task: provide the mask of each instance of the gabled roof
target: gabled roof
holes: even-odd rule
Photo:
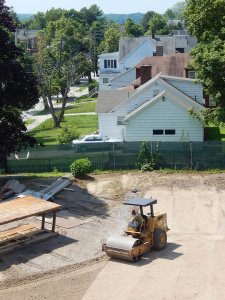
[[[122,63],[129,57],[139,49],[142,45],[146,43],[150,44],[150,43],[154,44],[154,40],[146,39],[147,40],[142,40],[144,41],[137,46],[137,47],[132,50],[125,56],[121,59],[120,58],[120,63]]]
[[[186,103],[186,107],[194,107],[197,109],[203,109],[203,106],[195,100],[190,97],[182,92],[181,91],[170,84],[165,80],[162,78],[164,77],[161,73],[159,74],[147,82],[139,87],[139,88],[135,90],[133,94],[131,94],[131,96],[121,103],[115,107],[114,107],[113,111],[117,109],[132,99],[140,94],[141,94],[148,88],[157,81],[163,86],[165,87],[165,91],[170,91],[170,94],[173,94],[174,97],[180,98]],[[193,82],[195,81],[193,79],[189,79],[176,77],[172,77],[172,78],[176,78],[180,80],[187,80]]]
[[[128,73],[135,69],[135,67],[131,67],[133,68],[130,68],[127,70],[121,73],[119,73],[119,74],[112,78],[111,82],[115,80],[116,80],[122,76],[123,76]]]
[[[187,53],[175,53],[167,56],[159,56],[147,57],[144,59],[138,64],[136,66],[137,69],[141,67],[143,65],[148,65],[152,66],[151,73],[153,78],[156,75],[161,72],[168,75],[180,77],[184,77],[185,75],[185,68],[187,68],[189,63],[191,60],[191,56]]]
[[[112,110],[113,108],[126,101],[132,93],[132,92],[121,90],[111,90],[107,91],[100,91],[98,97],[96,111],[98,113],[106,113]]]
[[[204,109],[204,107],[198,103],[199,102],[192,100],[194,99],[188,97],[184,94],[182,95],[182,99],[179,94],[174,92],[172,89],[166,89],[168,90],[164,90],[156,96],[147,101],[135,109],[127,115],[124,119],[124,121],[127,121],[143,110],[150,106],[159,100],[164,96],[168,96],[169,99],[173,102],[181,107],[186,110],[190,108],[190,107],[194,107],[197,110]]]
[[[149,37],[143,36],[140,37],[121,37],[119,41],[119,60],[121,60],[125,57],[132,51],[138,47],[140,45],[147,40],[151,40],[154,45],[157,42]]]
[[[128,120],[138,113],[143,110],[147,107],[154,103],[158,100],[162,98],[162,96],[164,96],[166,92],[165,90],[163,91],[156,96],[147,101],[138,107],[127,115],[124,119],[124,121],[127,121]]]
[[[186,81],[195,83],[193,79],[162,75],[160,72],[159,74],[141,86],[137,89],[133,91],[130,90],[130,86],[119,90],[100,91],[98,98],[97,105],[97,110],[96,108],[97,113],[102,113],[113,112],[129,101],[141,94],[152,85],[157,81],[163,88],[163,92],[170,95],[177,103],[181,105],[187,109],[193,107],[198,110],[205,108],[201,104],[184,93],[165,80],[169,78],[179,80]],[[141,105],[140,105],[140,109],[142,109],[143,105],[147,105],[152,102],[156,101],[161,94],[160,94]]]

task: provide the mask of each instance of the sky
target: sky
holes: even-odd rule
[[[181,0],[162,0],[164,1],[156,0],[73,0],[25,0],[6,0],[5,3],[7,6],[14,7],[15,13],[29,13],[33,14],[39,11],[44,12],[52,8],[52,7],[59,8],[80,10],[83,7],[89,7],[93,4],[99,6],[104,13],[118,13],[125,14],[138,12],[145,13],[148,11],[152,10],[159,13],[164,13],[168,7],[169,8]]]

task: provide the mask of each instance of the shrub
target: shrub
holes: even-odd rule
[[[72,140],[77,139],[78,139],[80,135],[79,131],[75,128],[71,126],[66,126],[62,128],[57,138],[57,142],[60,144],[67,144],[71,142]]]
[[[95,80],[94,80],[89,84],[88,88],[89,92],[94,89],[94,88],[99,86],[99,83]]]
[[[76,160],[70,165],[70,169],[73,175],[73,176],[77,177],[81,177],[85,175],[90,173],[93,169],[93,166],[91,161],[87,158],[84,158]]]
[[[136,162],[137,167],[143,171],[152,171],[158,168],[158,166],[161,156],[159,150],[158,144],[157,143],[156,148],[154,151],[150,150],[149,146],[147,141],[143,141],[140,148],[137,159],[137,164]]]

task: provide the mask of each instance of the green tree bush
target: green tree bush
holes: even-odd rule
[[[90,173],[91,171],[92,173],[93,167],[92,162],[87,158],[81,158],[83,159],[78,159],[73,162],[70,166],[71,173],[72,173],[74,177],[81,177]]]
[[[15,23],[10,12],[9,7],[5,6],[5,0],[0,0],[0,81],[0,160],[0,169],[4,169],[7,170],[7,156],[15,151],[19,151],[24,147],[36,145],[36,140],[27,133],[27,129],[21,112],[29,109],[35,105],[38,101],[39,96],[37,88],[37,79],[31,74],[27,73],[20,62],[23,57],[23,51],[17,47],[16,47],[13,39],[13,35],[16,29]]]
[[[158,168],[159,162],[161,157],[158,144],[157,145],[155,150],[153,151],[150,149],[147,141],[143,141],[141,145],[140,150],[137,157],[137,164],[136,162],[137,167],[143,171],[153,171],[153,170]]]
[[[75,128],[70,126],[64,126],[60,131],[60,133],[57,138],[57,142],[60,144],[67,144],[71,142],[72,140],[77,139],[78,139],[80,135],[79,131]]]
[[[89,82],[88,88],[89,92],[100,85],[99,84],[96,80],[93,80],[90,84]]]

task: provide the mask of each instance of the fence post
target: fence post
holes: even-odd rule
[[[115,154],[115,146],[113,142],[113,160],[114,170],[116,165]]]
[[[38,173],[38,171],[37,168],[38,170],[37,165],[38,165],[37,158],[37,146],[35,143],[35,165],[36,173]]]
[[[190,163],[191,171],[193,168],[193,157],[192,148],[192,144],[190,140],[189,144],[190,150]]]

